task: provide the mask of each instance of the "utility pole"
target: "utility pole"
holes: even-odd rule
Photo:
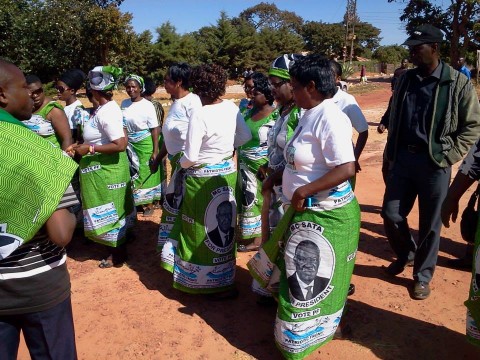
[[[354,50],[355,30],[355,24],[357,20],[356,4],[357,0],[347,0],[347,7],[345,17],[346,28],[345,41],[345,48],[344,63],[346,60],[346,52],[350,44],[350,52],[349,59],[350,65],[352,62]],[[351,33],[349,32],[351,27]]]

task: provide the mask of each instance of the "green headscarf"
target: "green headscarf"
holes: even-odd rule
[[[109,66],[97,66],[89,72],[88,76],[90,85],[92,90],[106,91],[115,89],[119,79],[119,77],[122,73],[122,69],[113,66],[107,65]]]

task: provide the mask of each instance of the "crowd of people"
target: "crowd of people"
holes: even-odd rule
[[[236,252],[255,252],[248,264],[259,305],[278,304],[274,330],[276,344],[286,359],[302,359],[331,340],[341,325],[353,273],[360,232],[360,208],[354,193],[356,174],[361,171],[360,157],[368,138],[368,124],[355,98],[337,86],[342,73],[341,65],[320,55],[285,54],[274,59],[267,73],[256,71],[245,73],[244,87],[247,98],[238,106],[224,98],[228,76],[222,67],[210,63],[193,67],[185,63],[172,64],[164,76],[165,89],[173,101],[165,119],[162,105],[152,99],[156,87],[152,80],[133,74],[124,75],[116,66],[98,66],[89,71],[85,90],[93,108],[86,109],[75,97],[86,76],[79,70],[68,70],[56,81],[56,90],[65,107],[45,95],[40,79],[34,75],[25,76],[14,64],[0,59],[0,200],[0,354],[16,359],[21,329],[33,359],[47,354],[54,359],[76,359],[75,340],[65,248],[77,223],[83,226],[85,237],[105,247],[105,258],[98,264],[102,268],[122,266],[128,259],[127,241],[134,239],[132,230],[140,213],[148,218],[159,205],[162,209],[156,249],[163,269],[171,273],[173,287],[186,293],[203,294],[208,301],[231,299],[239,296],[235,284]],[[388,138],[385,153],[385,192],[382,210],[386,234],[397,259],[383,270],[392,277],[401,273],[409,262],[413,263],[413,299],[422,300],[428,298],[438,253],[441,225],[457,218],[459,198],[473,182],[480,178],[479,150],[480,108],[477,95],[468,78],[439,59],[439,47],[444,35],[431,25],[421,26],[406,41],[414,68],[396,72],[383,132],[388,127]],[[472,342],[480,342],[479,265],[474,270],[468,306],[467,334]],[[418,196],[420,223],[417,241],[410,233],[407,218]],[[128,97],[119,107],[113,99],[113,92],[122,77]],[[451,166],[460,160],[471,150],[450,188]],[[165,183],[167,158],[170,165],[169,183]],[[355,144],[351,143],[353,128],[359,133]],[[478,239],[473,253],[480,251]],[[19,174],[14,179],[6,174]]]

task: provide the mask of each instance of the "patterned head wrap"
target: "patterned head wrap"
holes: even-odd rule
[[[268,72],[268,75],[278,77],[283,79],[290,80],[289,69],[295,60],[303,55],[297,54],[284,54],[274,60]]]
[[[124,84],[126,85],[126,83],[130,80],[134,80],[139,84],[142,94],[145,90],[145,83],[143,77],[133,74],[129,74],[125,80]]]
[[[89,72],[88,76],[90,85],[93,90],[105,91],[112,90],[116,87],[119,77],[122,73],[122,69],[112,66],[97,66]]]

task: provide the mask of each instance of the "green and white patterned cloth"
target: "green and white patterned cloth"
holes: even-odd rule
[[[49,141],[57,147],[61,148],[60,140],[56,133],[50,120],[47,119],[47,116],[53,108],[57,108],[63,111],[63,107],[55,101],[52,101],[47,104],[41,109],[32,115],[32,117],[28,120],[22,121],[28,128],[45,139]]]
[[[184,152],[181,152],[170,158],[171,170],[171,177],[164,195],[162,213],[159,229],[157,245],[157,253],[159,253],[161,258],[160,263],[161,267],[173,273],[175,250],[176,252],[177,241],[169,238],[172,229],[181,206],[185,191],[185,176],[186,172],[181,167],[178,162]]]
[[[149,204],[153,203],[153,201],[160,200],[161,195],[160,176],[160,172],[151,173],[149,163],[151,158],[153,146],[153,141],[150,130],[144,130],[144,131],[128,134],[128,140],[132,149],[135,153],[138,160],[138,172],[133,180],[133,193],[135,206]]]
[[[76,170],[77,164],[62,151],[32,132],[19,121],[2,109],[0,109],[0,175],[0,201],[1,205],[0,210],[0,259],[5,258],[19,246],[32,239],[56,209]]]
[[[96,153],[92,155],[83,156],[80,162],[80,178],[85,234],[89,239],[108,246],[115,247],[125,243],[127,231],[133,225],[136,215],[133,200],[128,160],[125,152],[111,154]]]
[[[239,225],[242,239],[247,239],[261,236],[261,213],[263,204],[262,187],[262,182],[257,179],[256,175],[259,168],[267,163],[268,159],[268,152],[267,139],[269,131],[271,130],[278,116],[278,111],[275,110],[265,118],[255,121],[252,120],[253,111],[251,110],[245,114],[245,121],[252,134],[252,138],[238,149],[239,174],[238,179],[240,192],[239,193],[240,210],[239,219]]]
[[[235,243],[234,234],[236,218],[236,209],[235,190],[237,175],[235,164],[231,158],[218,164],[205,166],[200,168],[188,168],[185,180],[185,191],[182,203],[173,228],[170,233],[169,238],[177,243],[175,254],[173,274],[174,278],[173,287],[189,293],[213,293],[228,290],[234,286],[235,270]]]
[[[332,339],[341,319],[355,262],[360,226],[360,208],[352,192],[352,198],[346,205],[330,210],[319,211],[309,207],[303,212],[294,212],[292,208],[288,209],[270,239],[248,263],[248,267],[254,279],[272,292],[279,301],[274,331],[277,346],[285,358],[291,360],[300,360]],[[318,269],[310,284],[302,283],[300,273],[303,265],[312,263],[317,263]],[[315,249],[316,259],[303,255],[297,248]]]
[[[466,331],[468,341],[475,345],[480,346],[480,226],[479,228],[480,220],[480,216],[479,216],[475,238],[474,253],[474,257],[472,267],[472,279],[468,299],[464,302],[467,308]]]

